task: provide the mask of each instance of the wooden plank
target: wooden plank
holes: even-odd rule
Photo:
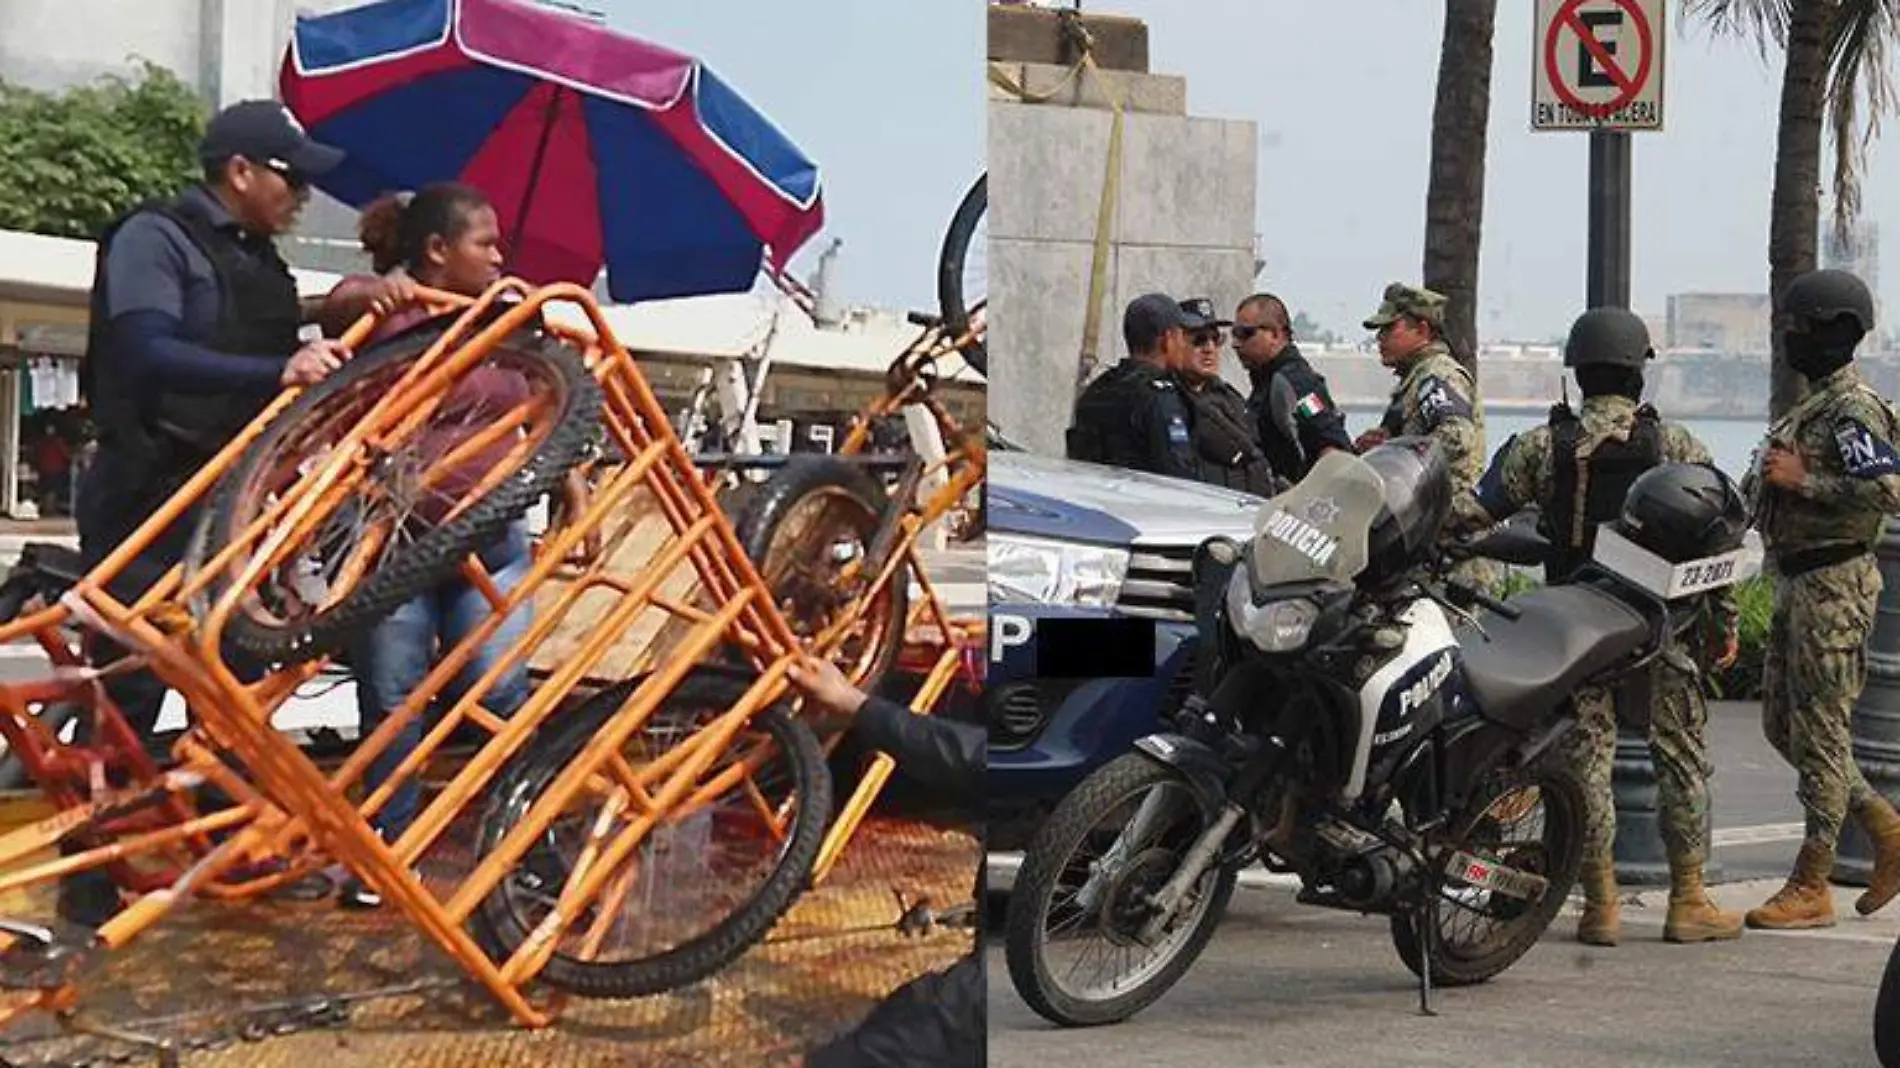
[[[589,670],[585,681],[590,685],[606,685],[648,670],[695,625],[650,605],[616,638],[605,656]],[[603,525],[603,542],[617,533],[625,523],[633,527],[609,558],[605,573],[629,583],[642,577],[652,560],[676,539],[673,529],[650,493],[642,489],[620,515],[609,517]],[[534,652],[529,661],[536,675],[550,672],[571,661],[625,597],[618,591],[598,584],[580,596],[551,635]],[[660,597],[705,608],[699,577],[689,558],[681,562],[659,587]],[[556,602],[572,586],[571,580],[557,577],[546,582],[534,593],[533,604],[538,617],[552,611]],[[602,479],[612,478],[612,472],[604,472]]]

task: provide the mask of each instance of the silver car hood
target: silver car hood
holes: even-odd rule
[[[1002,503],[1056,510],[1064,506],[1101,514],[1125,528],[1128,542],[1137,545],[1193,545],[1211,536],[1222,535],[1244,541],[1252,539],[1254,519],[1264,500],[1244,493],[1192,481],[1071,460],[1050,458],[1023,452],[995,450],[987,458],[991,499],[1002,498]],[[993,509],[993,521],[999,530],[1007,528],[1007,509]]]

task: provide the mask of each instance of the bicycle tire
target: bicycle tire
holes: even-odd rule
[[[556,952],[539,976],[555,987],[588,997],[623,998],[650,996],[696,982],[725,967],[764,937],[806,887],[823,841],[832,808],[832,780],[821,749],[810,729],[775,706],[762,711],[750,721],[765,731],[790,758],[798,802],[791,834],[772,871],[744,904],[702,934],[657,955],[630,961],[584,961]],[[555,732],[541,732],[510,765],[493,788],[478,831],[477,856],[487,856],[644,679],[636,677],[600,691],[559,720]],[[479,944],[498,962],[510,958],[529,933],[507,901],[505,887],[497,887],[473,913],[471,929]],[[654,713],[656,719],[672,703],[704,702],[709,707],[727,708],[753,684],[747,675],[700,668],[685,678]]]
[[[243,652],[270,662],[297,663],[335,653],[412,598],[453,576],[468,553],[502,534],[582,460],[598,432],[603,393],[574,350],[550,338],[525,331],[501,343],[514,353],[540,363],[561,388],[561,409],[546,437],[520,468],[448,522],[430,528],[408,546],[369,571],[335,602],[295,620],[266,622],[241,609],[231,615],[225,629],[226,641]],[[244,489],[283,440],[328,403],[370,377],[418,358],[439,336],[437,329],[405,334],[363,352],[300,395],[243,454],[220,481],[192,539],[186,566],[194,572],[234,540],[254,517],[238,514]],[[199,617],[229,584],[227,579],[216,576],[193,606]]]
[[[987,213],[987,172],[976,180],[959,205],[946,232],[940,252],[938,285],[940,309],[949,335],[959,335],[970,327],[972,310],[971,294],[965,293],[963,273],[976,229]],[[987,378],[987,352],[985,339],[977,339],[961,352],[965,361]]]
[[[787,517],[806,499],[827,492],[839,492],[854,500],[874,522],[861,532],[867,552],[880,523],[890,506],[882,486],[862,467],[828,455],[795,456],[751,499],[735,523],[735,534],[747,555],[761,571],[767,566],[775,539]],[[903,635],[887,633],[881,637],[876,654],[867,665],[846,672],[861,689],[872,690],[894,664],[903,643]],[[888,599],[885,618],[900,631],[908,614],[909,583],[907,573],[900,570],[881,595]],[[773,590],[775,603],[782,603],[781,591]]]

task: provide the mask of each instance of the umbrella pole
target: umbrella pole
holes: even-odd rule
[[[525,226],[538,183],[563,97],[569,91],[564,87],[556,85],[546,108],[544,124],[531,166],[529,175],[512,232],[514,244],[518,245],[525,233]]]

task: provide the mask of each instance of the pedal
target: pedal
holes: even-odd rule
[[[0,919],[0,932],[13,936],[13,942],[0,952],[0,989],[28,991],[54,990],[70,985],[77,973],[92,956],[98,945],[90,929],[62,924],[56,929],[20,921]]]

